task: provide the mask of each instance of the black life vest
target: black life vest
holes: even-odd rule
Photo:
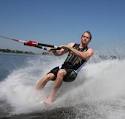
[[[71,52],[73,51],[69,52],[69,53],[65,61],[64,60],[64,64],[61,66],[65,68],[77,70],[80,66],[86,62],[86,59],[83,59],[76,55]],[[80,44],[74,44],[73,48],[78,50],[79,51],[83,51],[84,52],[88,50],[88,47],[83,48],[79,48]]]

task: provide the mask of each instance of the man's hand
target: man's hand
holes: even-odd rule
[[[71,47],[70,47],[67,45],[63,45],[59,47],[62,48],[67,52],[70,51]]]
[[[68,48],[65,46],[60,46],[55,48],[51,48],[50,47],[49,52],[52,52],[54,55],[59,56],[65,54],[67,51],[68,53]]]

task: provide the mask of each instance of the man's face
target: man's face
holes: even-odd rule
[[[90,35],[89,34],[85,32],[81,37],[82,44],[83,44],[87,45],[90,41]]]

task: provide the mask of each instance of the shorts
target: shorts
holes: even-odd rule
[[[67,73],[64,77],[63,80],[65,82],[71,82],[75,80],[77,76],[77,74],[74,69],[68,69],[56,67],[52,69],[52,71],[51,69],[49,73],[53,73],[55,76],[54,80],[53,78],[52,81],[56,81],[55,80],[57,76],[57,72],[58,74],[59,69],[65,69]]]

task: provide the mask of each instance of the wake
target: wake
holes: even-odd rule
[[[120,101],[119,106],[124,105],[125,105],[124,101],[123,100],[125,97],[125,85],[124,87],[125,81],[125,75],[124,70],[125,64],[125,60],[119,60],[115,59],[117,60],[107,60],[95,63],[93,62],[88,63],[80,72],[77,78],[74,82],[68,83],[64,82],[61,88],[58,93],[57,98],[57,99],[54,103],[54,104],[53,108],[60,107],[74,106],[78,104],[82,104],[84,103],[91,104],[96,102],[100,103],[101,102],[109,103],[110,102],[116,101],[115,103],[119,101]],[[7,101],[11,106],[13,110],[9,113],[15,113],[17,114],[22,113],[26,113],[38,111],[45,109],[45,107],[39,103],[46,96],[50,93],[49,92],[53,86],[53,82],[49,82],[46,87],[44,91],[36,91],[34,87],[37,80],[52,68],[62,63],[64,59],[55,59],[54,61],[50,60],[41,63],[41,59],[40,58],[36,60],[31,60],[27,62],[27,66],[24,67],[14,71],[1,83],[0,84],[0,98]]]

